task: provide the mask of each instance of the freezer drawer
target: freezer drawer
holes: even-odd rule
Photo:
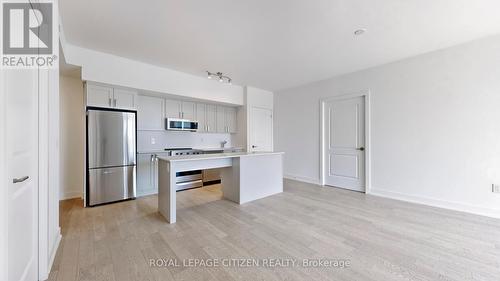
[[[93,169],[89,170],[88,202],[89,206],[117,201],[136,197],[136,166],[125,166],[123,167]]]

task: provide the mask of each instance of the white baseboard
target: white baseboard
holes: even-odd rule
[[[294,180],[303,182],[317,185],[321,185],[319,179],[312,178],[289,174],[285,174],[284,177],[284,178]]]
[[[64,200],[76,198],[82,198],[83,196],[82,192],[80,191],[66,191],[62,193],[61,192],[60,200]]]
[[[50,255],[49,265],[48,269],[49,275],[53,264],[54,260],[62,238],[61,232],[61,228],[59,227],[58,226],[58,231],[55,243],[54,242],[54,246]]]
[[[41,280],[46,280],[48,279],[54,262],[62,237],[61,233],[61,229],[59,226],[58,229],[53,248],[51,250],[50,257],[48,265],[48,269],[47,267],[45,274],[44,272],[44,276],[40,276]]]
[[[378,188],[372,187],[368,194],[381,197],[414,203],[436,207],[479,215],[496,218],[500,218],[500,209],[485,208],[481,206],[466,204],[458,202],[449,201],[415,195],[410,195],[397,192],[389,191]]]

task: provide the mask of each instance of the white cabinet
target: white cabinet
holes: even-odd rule
[[[233,107],[228,107],[230,108],[226,108],[226,120],[227,132],[230,133],[236,133],[237,131],[237,108]]]
[[[194,120],[196,115],[196,104],[193,102],[187,102],[175,100],[166,99],[165,102],[165,117],[168,118],[179,118],[183,119]]]
[[[112,107],[113,93],[113,88],[90,84],[87,84],[86,88],[87,92],[87,106],[104,107]]]
[[[158,193],[157,170],[157,159],[155,154],[137,154],[137,180],[136,191],[138,197]]]
[[[217,106],[217,132],[222,133],[236,133],[237,129],[237,109],[233,107],[219,106]]]
[[[137,197],[139,197],[158,193],[158,166],[159,156],[169,156],[168,153],[152,153],[148,154],[138,154],[137,159],[137,180],[136,187]]]
[[[197,105],[196,103],[196,119],[198,122],[198,132],[202,132],[211,133],[217,132],[217,110],[215,105],[205,104],[198,103]]]
[[[159,97],[139,95],[137,98],[137,126],[138,130],[165,130],[164,120],[165,116],[164,109],[164,99]]]
[[[128,109],[135,109],[136,105],[136,101],[137,93],[134,91],[122,89],[114,88],[113,91],[113,105],[115,108]]]
[[[193,102],[182,102],[181,105],[181,117],[182,119],[195,120],[196,118],[196,104]]]
[[[196,105],[196,119],[198,122],[198,132],[207,132],[206,114],[206,104],[203,104],[199,103],[197,104]]]
[[[181,110],[182,102],[177,100],[173,100],[167,99],[165,101],[165,118],[181,118]]]
[[[224,106],[217,106],[216,113],[216,122],[217,126],[216,127],[216,131],[219,133],[225,133],[226,131],[226,107]]]
[[[206,132],[213,133],[215,133],[217,129],[217,107],[214,105],[206,104],[206,109],[205,122],[207,127]]]
[[[135,109],[136,105],[136,98],[137,94],[135,91],[126,89],[109,87],[110,86],[94,85],[96,84],[86,83],[87,102],[87,106],[101,107],[108,108],[131,109]]]
[[[220,106],[211,104],[199,103],[169,99],[141,94],[136,97],[136,101],[138,114],[138,130],[165,130],[165,118],[178,118],[198,121],[198,132],[209,133],[236,133],[237,129],[237,107]]]

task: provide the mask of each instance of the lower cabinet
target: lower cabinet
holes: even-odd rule
[[[137,197],[153,194],[156,194],[158,191],[157,168],[157,163],[156,154],[138,154],[137,157],[137,193]]]

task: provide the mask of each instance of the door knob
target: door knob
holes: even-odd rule
[[[256,145],[252,145],[252,148],[257,148],[257,146]]]
[[[29,180],[29,176],[25,176],[21,178],[14,178],[13,181],[14,184],[23,182],[27,180],[28,178]]]
[[[366,149],[363,147],[359,147],[361,148],[355,148],[358,150],[363,151]]]

